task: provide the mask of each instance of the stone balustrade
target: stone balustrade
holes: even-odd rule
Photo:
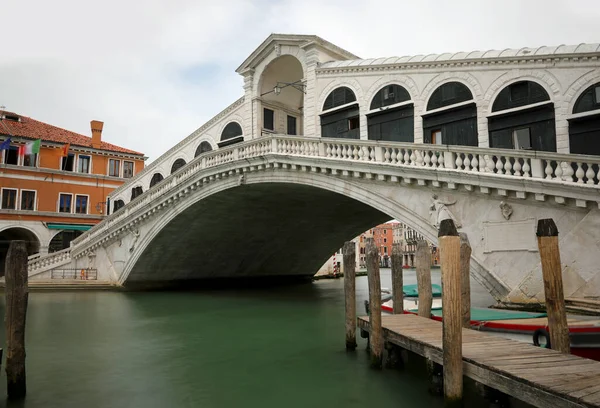
[[[287,157],[316,157],[334,161],[379,164],[383,167],[414,168],[429,169],[435,172],[443,172],[450,176],[460,177],[460,173],[478,173],[500,178],[539,180],[545,183],[570,184],[581,187],[599,189],[599,157],[521,150],[496,149],[462,146],[433,145],[338,139],[321,139],[275,135],[271,135],[202,154],[173,174],[143,193],[72,242],[72,247],[81,252],[85,249],[86,243],[102,235],[116,235],[123,229],[123,222],[131,214],[171,192],[174,188],[196,176],[201,171],[240,160],[269,155],[279,155]],[[30,267],[57,258],[61,253],[47,255],[30,262]]]
[[[28,272],[29,276],[37,275],[38,274],[62,265],[69,263],[71,260],[71,255],[70,248],[68,248],[63,250],[35,258],[29,260],[28,268]]]

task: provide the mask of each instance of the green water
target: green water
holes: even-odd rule
[[[347,353],[344,348],[344,307],[342,279],[320,281],[305,285],[260,289],[236,289],[213,291],[126,293],[106,292],[30,292],[27,327],[27,397],[23,404],[6,404],[6,380],[3,364],[0,380],[0,406],[39,407],[318,407],[442,407],[443,399],[428,394],[426,378],[412,370],[372,370],[368,366],[365,340],[359,338],[359,347],[355,353]],[[367,292],[366,277],[357,278],[358,310],[361,315]],[[382,274],[382,285],[389,285],[389,271]],[[2,326],[0,338],[5,338]]]

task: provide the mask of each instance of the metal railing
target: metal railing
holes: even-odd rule
[[[82,280],[97,280],[97,269],[93,268],[85,268],[81,269],[73,268],[66,268],[62,269],[56,269],[51,271],[51,279],[59,279]]]

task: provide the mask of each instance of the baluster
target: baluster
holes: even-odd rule
[[[474,154],[471,163],[473,173],[474,172],[479,172],[479,164],[478,160],[477,155]]]
[[[492,157],[489,155],[484,155],[485,161],[485,172],[492,173],[493,173],[495,168],[495,164],[493,161]]]
[[[512,175],[512,171],[511,173],[512,168],[511,159],[510,157],[506,157],[505,160],[504,168],[506,176],[507,175]]]
[[[546,165],[545,169],[546,179],[552,179],[553,170],[551,165],[551,161],[550,160],[546,160]]]
[[[596,175],[594,169],[593,171],[593,166],[591,163],[587,163],[588,169],[587,167],[586,176],[587,179],[586,184],[594,184],[594,179]]]
[[[563,172],[562,164],[561,162],[557,162],[557,164],[556,168],[554,172],[555,176],[554,178],[557,179],[562,180]]]
[[[439,152],[439,156],[437,160],[438,160],[438,168],[444,168],[444,154],[443,152]]]
[[[359,150],[356,145],[354,147],[353,145],[352,156],[353,160],[358,160],[359,158],[358,154]]]
[[[398,162],[398,152],[396,148],[392,148],[391,151],[391,163],[393,164],[397,164]]]
[[[514,158],[514,166],[513,164],[514,174],[516,176],[521,176],[521,169],[522,167],[518,157],[516,158]]]
[[[434,169],[438,168],[438,164],[437,153],[436,151],[432,151],[431,154],[431,165]]]
[[[497,174],[504,174],[503,171],[504,167],[502,159],[502,156],[497,156],[497,160],[495,165],[496,171],[497,169]]]
[[[531,167],[529,163],[529,159],[528,158],[524,158],[523,161],[524,161],[523,166],[523,176],[526,177],[531,177],[530,170],[531,172]]]
[[[390,163],[391,161],[391,156],[388,148],[384,147],[384,163]]]
[[[584,181],[583,179],[585,174],[583,170],[582,163],[577,162],[577,170],[575,174],[577,178],[577,183],[584,183]]]
[[[575,173],[570,162],[562,162],[562,169],[563,173],[562,178],[564,181],[573,182],[573,176]]]
[[[470,171],[471,169],[471,161],[468,153],[465,153],[465,158],[463,162],[464,166],[464,170],[466,171]]]
[[[455,161],[456,167],[458,170],[462,170],[462,163],[463,165],[462,157],[462,153],[457,153],[456,155],[456,159]]]
[[[425,167],[429,167],[431,160],[429,155],[429,151],[423,151],[423,164]]]
[[[369,154],[369,161],[375,161],[376,158],[375,153],[375,149],[373,147],[369,147],[371,148],[368,148]]]
[[[421,150],[416,150],[416,165],[419,166],[423,166],[424,164],[422,152]]]
[[[409,154],[408,149],[405,149],[404,156],[404,160],[403,164],[408,165],[412,164],[411,163],[411,159],[413,157]]]

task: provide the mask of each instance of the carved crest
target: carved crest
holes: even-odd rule
[[[501,210],[501,212],[503,216],[506,220],[509,220],[513,212],[512,206],[510,204],[503,201],[501,201],[499,206]]]

